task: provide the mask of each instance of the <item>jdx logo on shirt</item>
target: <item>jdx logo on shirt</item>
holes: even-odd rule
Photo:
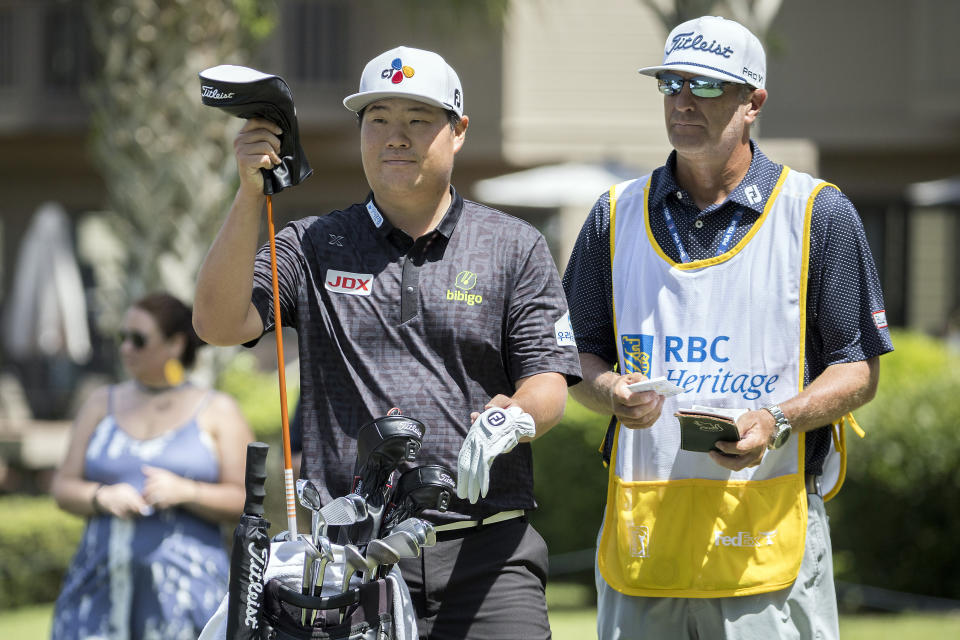
[[[325,279],[325,287],[328,291],[353,295],[367,296],[371,295],[373,274],[362,274],[346,272],[328,269]]]
[[[656,341],[656,336],[649,334],[622,334],[620,338],[622,354],[625,365],[625,373],[637,371],[651,377],[651,362],[655,361],[654,343],[663,350],[664,373],[656,372],[686,391],[698,394],[739,394],[746,400],[754,400],[765,394],[774,394],[779,375],[735,370],[733,365],[720,366],[710,371],[709,363],[725,364],[729,362],[730,336],[688,336],[664,335],[661,343]],[[681,368],[684,363],[708,363],[695,368]]]

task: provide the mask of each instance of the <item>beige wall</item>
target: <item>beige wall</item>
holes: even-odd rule
[[[909,298],[907,302],[909,327],[941,336],[945,330],[948,316],[953,310],[949,307],[953,302],[958,284],[951,273],[956,249],[955,241],[958,236],[957,226],[960,222],[955,210],[931,208],[915,210],[911,216],[909,278],[911,284],[908,290]]]
[[[637,0],[597,0],[589,3],[576,0],[513,1],[505,30],[503,68],[504,90],[502,131],[505,157],[516,165],[528,165],[570,159],[582,162],[617,161],[649,169],[662,163],[669,150],[663,125],[662,102],[652,79],[638,75],[637,69],[649,60],[660,60],[665,33],[656,18]]]
[[[503,75],[503,150],[507,161],[521,166],[568,161],[583,162],[616,162],[642,170],[661,166],[671,149],[665,133],[662,96],[656,91],[654,79],[636,73],[639,68],[660,62],[667,31],[654,13],[639,0],[598,0],[588,3],[577,0],[523,0],[512,3],[504,34]],[[770,156],[797,169],[815,173],[817,169],[817,148],[801,137],[795,139],[763,138],[761,143]],[[763,119],[754,134],[766,133]]]

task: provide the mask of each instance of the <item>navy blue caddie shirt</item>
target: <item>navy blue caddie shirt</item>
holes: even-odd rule
[[[811,219],[804,385],[817,377],[830,365],[865,360],[893,350],[885,319],[883,298],[875,265],[859,216],[851,202],[837,188],[823,188],[815,198]],[[768,159],[751,139],[752,161],[746,175],[725,201],[700,210],[675,179],[676,151],[672,152],[666,163],[652,173],[649,202],[650,226],[657,244],[674,261],[681,262],[680,251],[669,230],[663,211],[667,206],[679,233],[684,249],[692,261],[715,257],[724,235],[736,216],[740,216],[729,247],[740,241],[760,216],[784,167]],[[609,192],[599,197],[581,230],[562,280],[579,351],[591,353],[610,363],[618,362],[612,303],[612,280],[609,241]],[[820,475],[832,434],[826,427],[807,432],[806,472]]]
[[[426,431],[417,460],[400,468],[439,463],[455,473],[459,449],[471,425],[470,412],[479,411],[495,394],[513,395],[517,380],[539,373],[558,372],[572,385],[580,380],[579,355],[571,339],[557,336],[558,324],[568,310],[557,270],[543,236],[529,223],[465,199],[452,189],[452,203],[436,229],[415,241],[380,214],[372,198],[344,209],[291,222],[275,235],[282,325],[297,328],[300,362],[303,461],[300,475],[318,482],[324,503],[351,491],[356,454],[356,434],[363,425],[395,408],[425,424]],[[489,494],[475,505],[455,498],[447,514],[425,512],[435,522],[484,517],[503,510],[534,508],[531,446],[525,443],[498,457],[492,466]],[[261,247],[255,261],[253,300],[267,332],[274,329],[269,247]]]

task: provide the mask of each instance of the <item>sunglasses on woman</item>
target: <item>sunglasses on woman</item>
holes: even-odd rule
[[[121,344],[129,339],[135,349],[139,350],[145,347],[148,341],[147,336],[140,332],[135,330],[122,330],[117,333],[118,342]]]
[[[716,98],[723,94],[724,86],[731,83],[719,79],[702,76],[698,76],[688,79],[676,74],[668,73],[661,73],[656,76],[658,83],[658,90],[666,96],[674,96],[680,93],[685,82],[689,84],[691,92],[694,96],[702,98]]]

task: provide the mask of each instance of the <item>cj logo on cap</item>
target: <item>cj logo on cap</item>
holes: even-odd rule
[[[413,76],[415,72],[412,67],[404,65],[403,64],[400,58],[395,58],[392,62],[390,68],[384,69],[381,73],[381,78],[385,79],[390,78],[393,84],[400,84],[405,77],[409,78]]]

